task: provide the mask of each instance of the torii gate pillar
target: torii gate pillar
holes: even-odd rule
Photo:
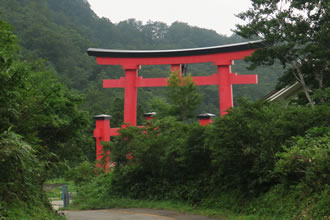
[[[102,141],[110,142],[110,133],[111,135],[110,128],[110,120],[112,117],[111,115],[107,115],[101,114],[103,115],[98,115],[94,116],[94,118],[96,122],[96,126],[94,130],[94,137],[96,140],[96,159],[97,161],[101,161],[103,157],[104,154],[103,147],[101,144]],[[96,165],[99,167],[103,167],[107,173],[110,166],[109,162],[110,162],[109,156],[107,156],[105,160],[106,161],[103,165],[99,164]],[[111,152],[106,153],[109,155],[110,153]]]
[[[219,93],[219,99],[220,111],[220,115],[224,115],[228,109],[233,107],[232,83],[230,77],[231,73],[230,69],[230,65],[223,65],[223,64],[217,66],[218,73]]]
[[[137,102],[137,88],[136,83],[138,72],[138,66],[122,66],[125,71],[125,83],[124,87],[125,91],[124,108],[124,123],[126,123],[131,126],[136,126]]]

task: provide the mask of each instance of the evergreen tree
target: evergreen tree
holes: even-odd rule
[[[152,110],[156,111],[160,118],[168,116],[174,116],[177,120],[182,121],[187,121],[192,118],[196,117],[196,110],[201,102],[201,95],[197,89],[193,80],[190,75],[184,77],[176,72],[171,72],[169,77],[168,84],[165,94],[165,99],[157,97],[151,100],[150,104],[149,104]]]

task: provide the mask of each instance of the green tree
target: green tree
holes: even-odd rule
[[[264,64],[271,65],[278,59],[285,69],[286,67],[286,72],[282,79],[286,84],[297,80],[303,87],[305,96],[311,106],[315,106],[312,96],[314,89],[323,89],[330,85],[329,69],[330,51],[330,45],[329,41],[330,33],[330,10],[329,1],[325,0],[252,0],[252,8],[245,12],[238,14],[238,17],[248,22],[244,25],[237,25],[236,33],[245,38],[250,39],[262,39],[265,45],[264,49],[257,50],[251,57],[246,59],[252,62],[251,68]]]
[[[1,116],[0,127],[0,218],[9,219],[22,219],[25,217],[11,217],[17,214],[14,210],[17,205],[24,214],[25,207],[32,208],[38,205],[38,210],[52,210],[49,202],[42,190],[42,186],[47,177],[50,168],[58,162],[58,158],[55,154],[56,152],[64,153],[63,149],[59,151],[61,144],[65,144],[75,138],[69,137],[57,136],[56,130],[61,128],[65,131],[65,127],[72,125],[71,120],[78,120],[74,124],[79,127],[71,127],[73,132],[77,132],[81,131],[81,122],[85,120],[82,114],[77,109],[77,103],[66,100],[70,98],[68,91],[63,85],[54,81],[53,72],[44,70],[39,62],[32,63],[20,61],[15,57],[17,50],[16,37],[12,32],[10,27],[4,22],[0,21],[0,112]],[[81,153],[76,152],[69,154],[67,152],[63,154],[73,158],[81,157]],[[44,136],[40,133],[47,131],[47,127],[53,131]],[[51,214],[46,211],[45,215],[51,215]],[[28,219],[37,219],[32,217]]]
[[[190,75],[184,77],[176,72],[171,72],[169,77],[167,89],[165,93],[166,100],[157,97],[151,101],[151,107],[156,110],[162,112],[159,112],[161,117],[170,115],[175,116],[178,120],[183,121],[187,121],[187,120],[196,116],[195,111],[201,102],[202,95],[198,92],[194,82]]]
[[[169,110],[171,115],[175,115],[179,120],[184,121],[188,119],[188,118],[192,118],[196,116],[195,111],[198,106],[201,102],[201,95],[198,91],[192,78],[190,75],[184,77],[176,72],[171,72],[168,82],[168,85],[166,95],[171,106]]]
[[[34,146],[41,146],[38,151],[41,160],[49,161],[54,159],[50,153],[53,153],[60,157],[62,161],[69,160],[73,162],[81,160],[83,156],[83,149],[87,150],[92,144],[92,139],[86,135],[88,130],[89,121],[86,112],[77,109],[82,100],[80,96],[68,90],[63,84],[59,83],[56,77],[56,72],[49,70],[42,61],[32,62],[26,62],[18,60],[15,54],[17,48],[16,39],[9,26],[5,22],[0,22],[1,41],[0,48],[0,111],[2,119],[0,122],[0,134],[10,129],[14,132],[22,136],[24,141]]]

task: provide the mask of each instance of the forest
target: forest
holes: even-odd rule
[[[263,21],[263,25],[279,26],[274,29],[256,25],[257,19],[268,13],[274,13],[279,21],[284,16],[275,12],[258,10],[269,3],[265,1],[252,1],[255,10],[237,15],[252,22],[244,26],[239,26],[232,36],[219,35],[214,31],[192,26],[178,21],[169,25],[156,21],[142,22],[134,19],[113,23],[109,19],[97,17],[85,0],[0,0],[0,165],[0,218],[18,219],[26,215],[33,219],[58,219],[42,189],[43,184],[48,180],[63,177],[74,181],[79,189],[75,206],[82,209],[114,207],[119,200],[178,201],[195,207],[228,210],[239,215],[261,218],[276,216],[281,219],[326,218],[330,216],[329,184],[330,180],[330,129],[329,28],[329,4],[325,1],[312,1],[308,4],[293,0],[292,7],[298,10],[308,10],[319,9],[317,14],[311,14],[309,21],[313,25],[307,26],[304,18],[285,15],[294,21],[287,26],[280,26],[285,22]],[[120,130],[120,135],[104,145],[111,153],[111,160],[118,165],[109,174],[95,170],[94,114],[112,114],[111,127],[120,127],[123,120],[123,89],[102,89],[102,79],[116,79],[124,75],[120,66],[101,66],[96,64],[95,58],[87,55],[87,48],[126,49],[167,49],[196,48],[237,43],[257,38],[265,40],[266,49],[258,51],[245,61],[236,61],[231,70],[240,74],[258,74],[259,84],[233,86],[235,108],[224,117],[217,117],[212,125],[203,127],[198,124],[197,115],[206,112],[219,113],[218,89],[213,86],[195,87],[189,78],[177,79],[170,72],[169,66],[144,66],[138,73],[144,77],[164,77],[171,76],[173,80],[186,80],[187,84],[173,84],[166,88],[139,88],[138,93],[138,124],[144,125],[144,129],[132,127]],[[296,81],[301,82],[303,89],[297,99],[286,105],[266,102],[261,98],[275,89],[279,89]],[[188,73],[193,76],[216,73],[216,66],[210,63],[188,64]],[[156,121],[144,122],[143,112],[159,111]],[[186,106],[179,99],[184,97],[192,99]],[[92,195],[100,195],[98,200],[91,200]],[[133,154],[133,159],[127,160],[127,154]],[[183,94],[178,99],[177,93]]]

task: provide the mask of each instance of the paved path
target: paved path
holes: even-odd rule
[[[62,211],[66,216],[68,220],[126,220],[214,220],[216,219],[203,216],[184,214],[172,211],[163,210],[147,209],[108,209],[104,210],[100,210],[78,211]]]

